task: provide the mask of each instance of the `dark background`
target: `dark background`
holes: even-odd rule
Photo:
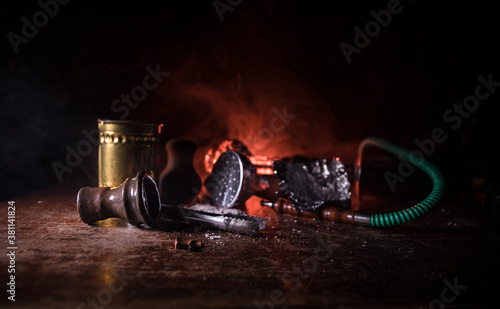
[[[154,68],[157,64],[170,75],[131,112],[127,119],[164,123],[163,141],[176,137],[194,140],[200,147],[194,162],[198,165],[207,148],[225,138],[238,138],[244,141],[254,153],[276,156],[299,154],[324,157],[338,155],[347,163],[353,163],[356,145],[366,136],[381,136],[410,149],[415,149],[414,139],[427,139],[435,127],[442,127],[449,137],[430,158],[443,172],[453,193],[467,190],[472,178],[497,177],[499,170],[498,92],[480,104],[480,108],[455,131],[441,118],[446,110],[474,93],[480,75],[498,80],[498,41],[499,19],[493,2],[452,2],[400,1],[404,11],[393,16],[391,21],[348,65],[339,47],[341,41],[353,45],[354,27],[362,27],[373,18],[369,11],[386,9],[388,1],[244,1],[220,19],[211,1],[73,1],[59,7],[59,12],[26,44],[19,44],[19,53],[15,53],[6,35],[10,32],[21,34],[22,16],[30,19],[40,8],[36,1],[1,1],[0,122],[0,200],[59,184],[52,166],[53,162],[65,163],[68,146],[74,148],[86,137],[80,132],[96,128],[97,118],[119,119],[110,107],[111,102],[141,83],[147,66]],[[283,106],[298,117],[268,144],[255,146],[250,140],[273,118],[272,109],[282,110]],[[78,181],[96,185],[97,147],[72,172],[63,174],[63,183]]]

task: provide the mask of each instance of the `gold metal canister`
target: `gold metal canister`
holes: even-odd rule
[[[102,120],[98,119],[98,125],[100,137],[99,154],[99,186],[110,187],[118,186],[127,178],[134,177],[139,171],[145,171],[152,176],[155,181],[158,181],[159,170],[157,165],[156,158],[159,142],[159,137],[162,125],[130,121],[116,120]]]

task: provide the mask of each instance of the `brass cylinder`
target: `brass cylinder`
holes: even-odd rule
[[[99,171],[99,186],[104,187],[115,187],[119,185],[128,178],[134,177],[139,171],[146,171],[156,182],[158,179],[159,169],[157,165],[156,158],[159,142],[159,137],[162,125],[130,121],[116,120],[100,120],[99,118],[98,123],[100,138],[98,165]]]

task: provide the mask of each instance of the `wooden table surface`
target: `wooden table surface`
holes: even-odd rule
[[[498,246],[500,242],[498,226],[476,211],[470,211],[468,204],[455,201],[446,201],[428,216],[406,225],[389,229],[372,229],[275,214],[270,210],[252,210],[267,217],[269,227],[263,236],[254,237],[218,231],[161,232],[128,227],[96,227],[82,223],[76,211],[76,195],[78,188],[59,187],[16,198],[16,302],[9,301],[5,288],[8,279],[7,228],[7,201],[1,204],[1,249],[0,267],[5,287],[0,302],[1,307],[24,308],[371,308],[458,308],[478,306],[485,307],[498,303],[499,253]],[[199,253],[173,249],[176,236],[184,236],[203,241],[206,246]]]

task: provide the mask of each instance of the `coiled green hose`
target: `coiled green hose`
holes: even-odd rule
[[[398,156],[418,167],[430,177],[433,183],[433,188],[430,194],[421,202],[411,207],[404,210],[390,213],[370,214],[370,227],[387,227],[402,224],[416,219],[430,212],[438,203],[443,195],[445,186],[443,177],[440,171],[432,164],[423,158],[416,155],[396,145],[381,138],[375,137],[368,137],[360,145],[358,151],[358,157],[355,169],[356,190],[359,198],[359,178],[361,171],[361,161],[363,149],[368,145],[374,145]]]

